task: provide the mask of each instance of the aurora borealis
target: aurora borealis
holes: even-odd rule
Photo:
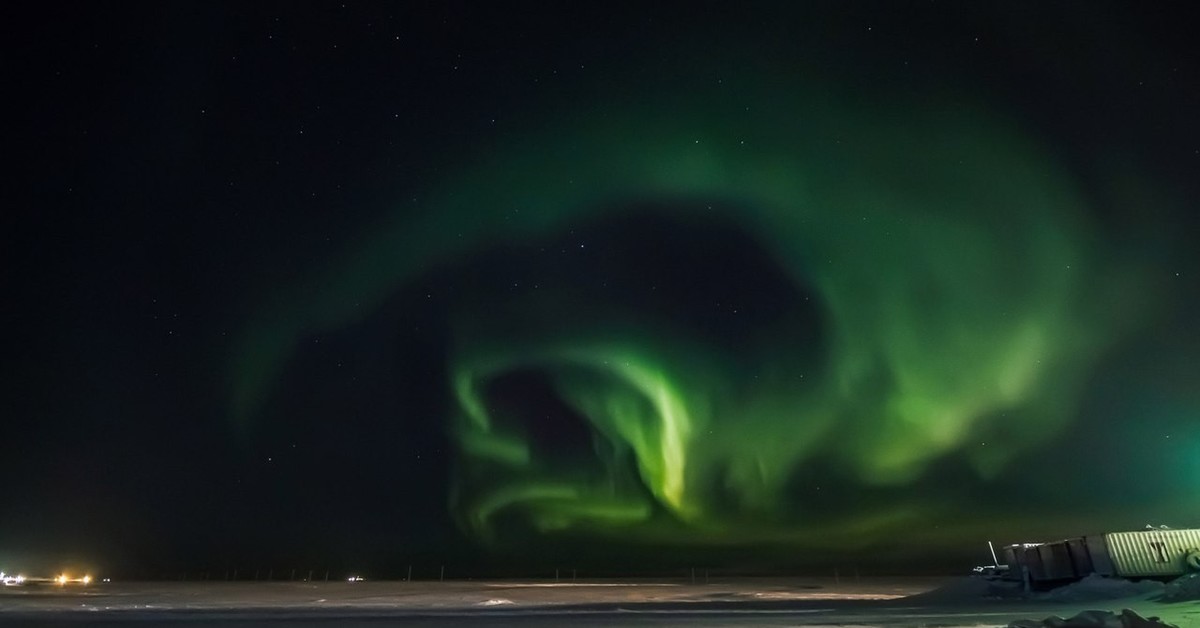
[[[22,557],[111,561],[149,579],[238,567],[338,569],[516,575],[566,568],[621,573],[699,567],[755,573],[826,568],[961,570],[985,559],[986,544],[1200,521],[1189,496],[1200,482],[1200,383],[1195,199],[1200,198],[1200,65],[1186,19],[1123,4],[987,6],[917,1],[694,6],[685,12],[646,3],[521,6],[500,3],[121,6],[21,22],[18,84],[35,86],[12,147],[22,157],[8,245],[12,263],[4,402],[13,427],[0,446],[4,468],[37,470],[0,490],[0,568]]]
[[[300,295],[250,333],[238,394],[240,415],[251,414],[262,387],[304,333],[352,323],[391,293],[438,266],[455,269],[483,255],[528,257],[527,248],[560,248],[559,254],[515,264],[512,275],[547,273],[541,265],[570,263],[575,276],[517,292],[492,288],[510,277],[469,277],[469,292],[448,307],[451,346],[445,383],[457,405],[445,416],[459,451],[452,505],[468,532],[488,540],[496,517],[517,518],[542,531],[570,530],[718,543],[787,539],[797,544],[822,513],[810,510],[791,486],[813,460],[837,466],[847,489],[917,485],[938,461],[959,460],[980,487],[1005,472],[1014,460],[1059,434],[1078,412],[1078,389],[1099,355],[1124,329],[1112,300],[1138,298],[1137,286],[1122,284],[1123,269],[1098,256],[1078,185],[1037,138],[976,103],[926,101],[918,109],[881,94],[873,106],[846,104],[802,75],[739,77],[746,85],[695,103],[649,88],[640,93],[647,104],[583,103],[583,112],[514,134],[421,195],[424,212],[380,229],[297,291]],[[843,516],[877,521],[871,534],[885,534],[945,514],[954,504],[932,502],[908,508],[862,504]],[[533,442],[555,422],[587,422],[592,450],[557,460],[540,456]],[[588,241],[589,229],[615,216],[627,233],[664,220],[653,246],[622,247],[622,233]],[[650,291],[676,287],[644,285],[645,290],[593,290],[592,284],[653,284],[657,269],[688,286],[676,303],[660,304]],[[544,379],[540,398],[503,405],[504,379]],[[698,308],[723,308],[743,335],[734,342],[721,326],[690,328]],[[701,253],[676,256],[674,241],[695,224],[710,224]],[[737,269],[739,249],[719,246],[724,237],[741,237],[740,246],[761,248],[759,266]],[[735,296],[705,286],[714,273],[757,287]],[[594,263],[560,261],[561,256],[593,256]],[[775,86],[768,96],[751,92],[759,84]],[[762,287],[765,272],[780,276]]]

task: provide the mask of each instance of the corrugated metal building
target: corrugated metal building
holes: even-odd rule
[[[1057,583],[1080,579],[1092,574],[1129,578],[1154,578],[1173,577],[1200,571],[1200,529],[1148,529],[1140,531],[1122,532],[1076,537],[1048,543],[1011,545],[1004,548],[1003,552],[1009,566],[1008,577],[1025,579],[1034,584]]]
[[[1180,530],[1152,530],[1111,533],[1104,535],[1112,565],[1111,575],[1126,577],[1135,576],[1179,576],[1200,569],[1200,529],[1184,529]]]

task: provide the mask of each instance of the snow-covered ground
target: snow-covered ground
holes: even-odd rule
[[[1041,620],[1050,616],[1071,617],[1084,610],[1120,611],[1128,607],[1144,617],[1157,616],[1181,628],[1200,628],[1200,604],[1193,600],[1161,602],[1166,590],[1161,584],[1092,579],[1049,593],[1029,595],[979,579],[872,579],[832,581],[745,578],[694,584],[680,581],[492,582],[302,582],[110,583],[85,588],[7,587],[0,590],[0,624],[29,626],[185,624],[190,627],[229,625],[306,626],[456,625],[517,626],[669,626],[863,626],[900,627],[1002,626],[1019,619]]]

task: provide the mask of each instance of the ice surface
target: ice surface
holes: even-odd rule
[[[1101,591],[1111,596],[1132,590],[1107,583],[1080,583],[1071,595],[1012,596],[1012,589],[980,578],[942,579],[864,579],[854,582],[749,578],[693,584],[689,581],[493,582],[403,582],[317,583],[295,582],[117,583],[72,590],[54,587],[6,588],[0,591],[0,625],[28,627],[99,625],[108,627],[174,625],[202,628],[228,625],[282,627],[407,625],[412,626],[604,626],[865,626],[891,628],[1001,628],[1023,618],[1072,617],[1085,610],[1133,608],[1141,617],[1161,616],[1181,628],[1200,628],[1200,610],[1196,603],[1167,604],[1142,596],[1079,602],[1076,593]]]

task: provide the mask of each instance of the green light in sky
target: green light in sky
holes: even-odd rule
[[[353,324],[389,295],[427,273],[503,246],[535,245],[589,221],[651,201],[681,225],[697,219],[701,207],[748,234],[796,285],[810,286],[827,321],[823,352],[795,340],[803,317],[771,323],[735,352],[679,327],[667,316],[622,302],[619,320],[595,320],[594,304],[542,296],[489,311],[463,306],[454,312],[455,346],[447,385],[457,400],[457,417],[448,417],[460,447],[460,483],[452,502],[467,527],[485,536],[497,512],[519,512],[539,530],[584,529],[660,538],[666,524],[674,541],[716,543],[756,537],[801,540],[805,530],[826,529],[828,514],[809,509],[794,485],[799,474],[822,460],[841,470],[843,491],[919,486],[939,460],[962,458],[981,483],[1003,473],[1012,460],[1048,441],[1072,419],[1077,389],[1097,355],[1120,331],[1094,282],[1104,275],[1074,182],[1044,147],[1014,123],[952,100],[846,105],[794,78],[765,77],[762,86],[697,98],[647,89],[642,100],[595,103],[568,114],[551,113],[423,193],[421,213],[402,213],[351,248],[345,258],[281,295],[250,330],[235,375],[234,414],[244,420],[256,410],[298,338],[308,332]],[[488,382],[516,369],[536,369],[551,381],[556,394],[593,429],[597,460],[566,467],[540,459],[516,421],[496,421],[485,398]],[[916,495],[909,505],[862,503],[839,514],[847,527],[859,521],[877,537],[955,507]]]

